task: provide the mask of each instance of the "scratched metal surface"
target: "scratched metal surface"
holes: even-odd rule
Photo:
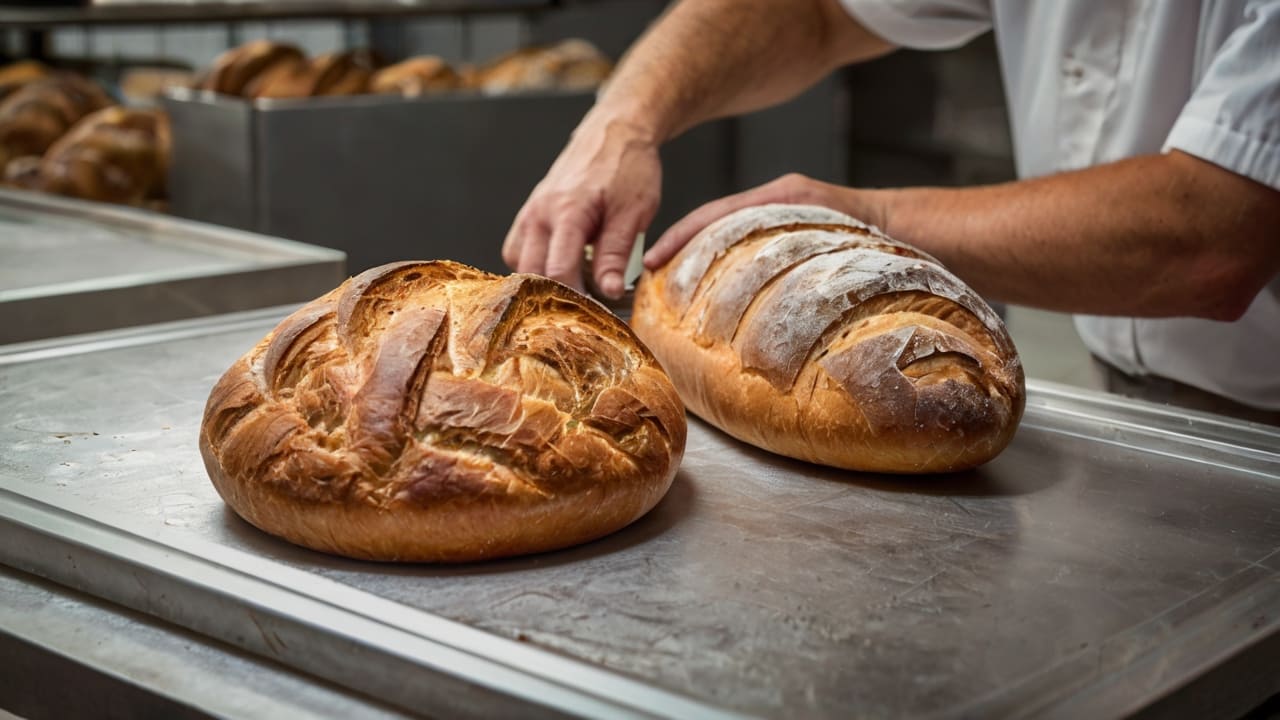
[[[588,546],[535,557],[460,567],[385,566],[331,558],[287,545],[255,530],[226,510],[204,475],[195,440],[204,398],[219,373],[271,326],[271,320],[190,322],[174,332],[73,346],[29,347],[0,354],[0,479],[9,489],[38,488],[92,504],[98,514],[144,522],[158,540],[195,535],[504,636],[535,644],[724,708],[776,717],[1061,715],[1117,714],[1144,707],[1192,678],[1209,676],[1230,657],[1280,634],[1280,432],[1032,384],[1028,413],[1013,445],[997,460],[974,472],[942,477],[895,478],[834,471],[779,458],[743,445],[692,419],[684,464],[669,495],[654,511],[627,529]]]

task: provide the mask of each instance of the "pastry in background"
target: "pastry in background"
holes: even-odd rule
[[[258,98],[296,98],[320,96],[354,95],[366,93],[373,71],[367,60],[368,54],[355,51],[325,53],[309,61],[295,60],[270,69],[252,83],[252,87],[245,92],[246,96]]]
[[[0,101],[10,94],[28,83],[48,77],[52,73],[48,67],[38,61],[24,60],[0,66]]]
[[[533,47],[517,50],[500,57],[479,70],[470,79],[471,85],[486,94],[501,94],[513,92],[547,90],[583,90],[597,87],[605,81],[612,69],[612,62],[586,40],[570,39],[549,47]]]
[[[451,91],[462,87],[462,78],[439,56],[422,56],[409,59],[382,69],[375,73],[370,84],[370,91],[379,94],[396,94],[406,97],[414,97]]]
[[[27,83],[0,102],[0,167],[6,166],[11,160],[28,156],[40,156],[82,118],[91,113],[113,104],[112,99],[96,84],[80,76],[67,73],[59,73]]]
[[[34,179],[34,189],[79,198],[120,204],[141,205],[164,196],[170,149],[170,130],[167,116],[159,110],[110,107],[86,117],[47,151],[40,163],[38,177]]]
[[[268,75],[280,64],[291,65],[306,61],[302,51],[291,45],[264,39],[252,41],[226,51],[215,60],[210,69],[200,82],[199,89],[235,96],[251,96],[254,90],[248,86],[261,76]]]
[[[40,169],[42,157],[34,155],[30,155],[11,159],[3,169],[3,179],[0,183],[5,186],[31,190],[39,190]]]

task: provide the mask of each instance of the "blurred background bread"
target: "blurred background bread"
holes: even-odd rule
[[[60,195],[120,204],[141,205],[163,197],[169,160],[170,137],[167,116],[159,110],[116,107],[109,107],[87,117],[46,152],[33,177],[30,170],[26,170],[28,187]]]
[[[578,90],[592,88],[602,84],[612,70],[612,62],[590,43],[579,39],[570,39],[551,46],[523,48],[504,55],[476,71],[469,81],[472,86],[487,94],[498,94],[523,91],[554,90]]]
[[[82,118],[95,111],[113,104],[113,100],[96,84],[75,74],[58,73],[24,82],[0,102],[0,166],[6,166],[15,159],[30,156],[40,156]]]
[[[462,87],[462,77],[439,56],[429,55],[412,58],[381,69],[373,75],[370,86],[370,92],[381,94],[396,94],[406,97],[414,97],[452,91]]]

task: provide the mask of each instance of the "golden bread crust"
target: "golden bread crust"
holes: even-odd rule
[[[1018,355],[999,317],[972,291],[929,256],[839,212],[812,206],[768,205],[733,213],[703,230],[664,268],[641,277],[631,323],[637,334],[663,363],[689,409],[733,436],[773,452],[821,464],[866,471],[912,473],[953,471],[976,466],[996,456],[1011,440],[1025,405],[1024,377]]]
[[[263,530],[316,550],[375,560],[459,562],[543,551],[585,542],[624,527],[652,508],[669,488],[683,452],[686,430],[682,404],[664,371],[624,324],[592,301],[553,281],[523,274],[500,278],[454,262],[402,262],[367,271],[291,315],[226,372],[210,394],[201,431],[201,450],[215,487],[236,513]]]

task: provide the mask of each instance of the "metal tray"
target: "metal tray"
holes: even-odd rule
[[[0,344],[124,327],[304,301],[330,290],[344,278],[344,257],[341,252],[167,217],[151,212],[0,189]]]
[[[1026,418],[1010,449],[979,471],[914,479],[840,472],[773,456],[737,442],[692,418],[685,462],[667,499],[631,527],[587,546],[533,557],[459,567],[379,565],[334,558],[297,548],[258,532],[225,509],[205,476],[195,442],[206,393],[224,368],[271,327],[281,312],[259,311],[102,336],[87,344],[58,341],[0,353],[0,560],[206,634],[412,711],[447,715],[575,714],[596,716],[985,717],[1236,716],[1280,687],[1280,431],[1032,381]]]

